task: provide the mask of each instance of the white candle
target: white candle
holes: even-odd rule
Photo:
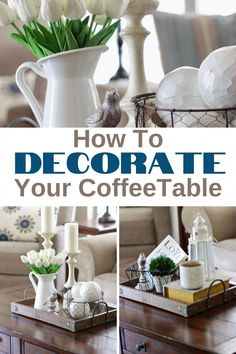
[[[44,233],[55,233],[55,212],[54,207],[50,207],[46,206],[48,207],[41,207],[41,232]]]
[[[65,249],[67,252],[68,253],[77,253],[79,249],[79,238],[78,231],[79,227],[78,223],[66,223],[65,226]]]

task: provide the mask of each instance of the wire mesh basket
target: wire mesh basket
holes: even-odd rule
[[[173,128],[177,127],[188,128],[193,128],[201,127],[199,128],[216,127],[236,127],[236,108],[210,109],[174,109],[156,107],[155,102],[155,93],[150,93],[133,97],[132,101],[135,105],[136,109],[135,116],[135,126],[141,128],[148,127]]]

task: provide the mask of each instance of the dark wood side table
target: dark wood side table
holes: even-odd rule
[[[212,353],[223,354],[236,354],[236,300],[224,304],[189,318],[185,318],[177,315],[129,300],[124,299],[120,299],[120,318],[121,350],[122,354],[140,353],[145,352],[149,354],[208,354]]]
[[[83,234],[88,234],[93,236],[107,233],[116,232],[117,230],[117,224],[115,223],[110,223],[102,224],[98,223],[98,219],[87,219],[89,220],[85,220],[79,221],[79,232]]]
[[[116,343],[116,323],[112,323],[92,328],[94,329],[86,330],[81,332],[73,333],[42,322],[30,319],[19,315],[11,314],[10,309],[10,303],[23,298],[24,291],[23,287],[16,287],[10,289],[0,290],[0,354],[88,354],[113,354],[117,353]]]

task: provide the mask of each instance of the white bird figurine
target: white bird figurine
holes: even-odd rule
[[[119,103],[120,103],[120,97],[118,93],[117,89],[110,89],[112,90],[106,92],[104,103],[98,108],[94,114],[89,117],[86,121],[86,125],[89,127],[115,127],[119,124],[121,117],[121,111]]]

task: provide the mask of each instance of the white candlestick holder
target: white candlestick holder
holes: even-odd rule
[[[64,287],[68,289],[72,287],[76,282],[75,277],[75,266],[78,262],[76,258],[81,251],[77,251],[79,252],[72,253],[68,253],[68,258],[66,262],[68,265],[68,277],[67,281],[64,286]]]
[[[51,240],[54,235],[55,237],[55,233],[48,233],[42,232],[38,232],[38,233],[44,240],[42,244],[45,250],[46,249],[51,249],[53,244],[53,242]]]
[[[142,20],[146,15],[150,15],[158,7],[159,1],[157,0],[137,0],[133,1],[130,1],[127,9],[123,16],[126,19],[127,23],[126,27],[120,33],[125,42],[127,43],[130,60],[130,68],[128,89],[124,97],[122,98],[121,103],[122,110],[129,116],[129,121],[128,126],[133,126],[134,122],[133,115],[134,117],[134,104],[130,102],[132,97],[141,94],[149,92],[148,84],[145,73],[144,60],[144,44],[147,37],[150,33],[142,24]]]

